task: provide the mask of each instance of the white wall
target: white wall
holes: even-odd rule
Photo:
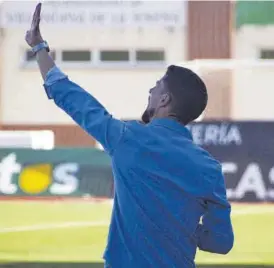
[[[244,25],[234,33],[234,37],[233,41],[234,43],[233,50],[233,54],[235,58],[240,59],[254,59],[260,57],[260,49],[274,49],[274,25],[266,26],[262,26]]]
[[[1,62],[2,67],[1,88],[1,111],[0,115],[3,123],[26,124],[37,124],[50,123],[63,124],[72,122],[67,115],[60,111],[51,103],[47,99],[42,86],[42,80],[36,66],[33,68],[23,68],[21,64],[24,51],[27,47],[24,40],[24,29],[6,29],[4,39],[1,46],[1,51],[2,55]],[[147,102],[148,91],[155,81],[162,76],[165,70],[165,66],[158,68],[116,68],[111,69],[103,68],[77,68],[61,66],[61,68],[69,74],[71,79],[80,84],[100,100],[115,116],[120,117],[132,118],[140,116]],[[170,33],[162,28],[152,28],[139,32],[138,30],[126,29],[122,30],[116,29],[91,29],[81,28],[75,29],[61,28],[55,29],[42,27],[43,35],[53,49],[103,49],[149,48],[158,49],[165,48],[168,63],[174,63],[186,59],[185,44],[185,32],[181,29],[177,29],[174,33]]]
[[[186,1],[108,1],[104,2],[98,1],[44,1],[41,16],[41,27],[43,36],[49,43],[52,49],[86,49],[90,50],[109,49],[165,49],[167,64],[182,61],[186,58],[185,40],[186,18]],[[28,124],[35,124],[50,123],[63,124],[72,122],[67,115],[60,111],[51,103],[47,99],[42,87],[42,81],[36,68],[23,68],[21,64],[24,51],[27,47],[24,40],[24,34],[30,24],[35,5],[34,1],[6,1],[0,7],[0,25],[5,28],[4,40],[1,46],[1,105],[0,120],[5,123]],[[166,66],[161,65],[156,67],[144,68],[121,67],[117,68],[96,68],[92,67],[80,68],[64,66],[60,66],[75,82],[79,83],[98,98],[114,116],[128,118],[139,117],[146,105],[149,89],[153,84],[164,72]],[[167,27],[173,27],[174,32],[167,31]]]
[[[274,107],[273,103],[274,97],[274,66],[266,68],[262,67],[247,67],[234,71],[234,85],[232,93],[232,118],[240,120],[274,120]]]
[[[274,107],[273,103],[274,97],[274,65],[267,67],[251,66],[245,65],[243,68],[234,68],[234,74],[232,96],[232,118],[240,120],[274,120]],[[274,49],[274,26],[257,26],[247,25],[242,27],[234,33],[234,56],[236,59],[251,60],[259,59],[261,49]]]

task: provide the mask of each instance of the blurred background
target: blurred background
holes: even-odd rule
[[[197,251],[197,262],[200,267],[274,267],[274,90],[274,1],[180,1],[43,1],[41,29],[51,48],[51,54],[59,67],[78,83],[97,98],[116,117],[123,120],[139,119],[147,103],[149,89],[164,73],[168,65],[173,64],[190,68],[203,78],[208,88],[209,102],[206,112],[196,122],[188,126],[196,143],[208,150],[221,161],[226,181],[228,198],[232,203],[232,218],[235,231],[235,247],[226,257]],[[106,240],[112,205],[113,181],[109,158],[96,142],[82,130],[63,112],[47,99],[35,59],[24,40],[25,31],[29,28],[36,1],[0,1],[0,237],[0,267],[103,267],[102,256]]]

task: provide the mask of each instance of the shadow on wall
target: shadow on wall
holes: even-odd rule
[[[103,263],[12,263],[8,264],[0,264],[0,268],[102,268],[104,267]],[[197,268],[265,268],[274,268],[274,265],[198,265]]]

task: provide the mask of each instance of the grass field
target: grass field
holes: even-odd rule
[[[82,201],[40,201],[36,202],[28,201],[0,201],[0,213],[1,217],[0,226],[0,262],[23,261],[100,261],[105,245],[111,209],[111,204],[107,203],[97,203]],[[235,231],[235,245],[233,250],[227,256],[221,256],[199,252],[197,255],[197,262],[207,264],[219,263],[240,264],[274,264],[274,205],[233,205],[233,223]]]

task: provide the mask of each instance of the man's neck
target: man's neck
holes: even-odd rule
[[[166,118],[172,119],[178,122],[183,125],[186,125],[174,114],[169,114]]]

